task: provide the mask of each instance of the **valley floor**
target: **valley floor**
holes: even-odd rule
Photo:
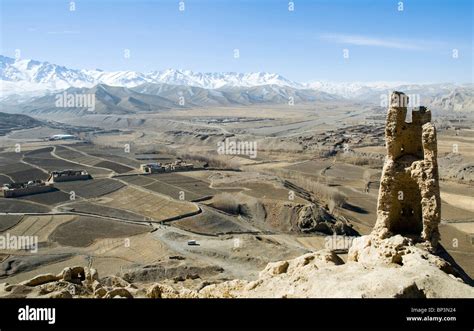
[[[268,262],[292,259],[305,253],[328,247],[332,234],[302,229],[299,223],[303,206],[315,204],[337,220],[344,220],[360,235],[368,234],[374,225],[380,173],[384,155],[383,136],[384,114],[374,119],[371,109],[336,108],[316,110],[308,105],[290,110],[284,107],[253,109],[201,109],[142,115],[144,120],[129,122],[126,116],[98,116],[93,119],[85,117],[63,119],[70,126],[94,124],[95,129],[83,133],[80,140],[64,141],[48,141],[44,138],[62,131],[57,128],[40,127],[16,131],[0,138],[0,184],[46,178],[51,170],[85,169],[93,176],[91,180],[57,183],[56,191],[11,199],[0,198],[0,235],[37,236],[39,243],[38,252],[1,249],[0,254],[0,282],[20,282],[42,273],[58,273],[66,266],[79,265],[95,267],[101,275],[118,274],[127,279],[146,283],[165,280],[198,289],[205,284],[237,278],[253,281]],[[458,135],[452,130],[438,130],[442,206],[441,243],[467,273],[474,278],[474,217],[473,202],[474,122],[468,122]],[[195,164],[193,171],[145,175],[138,170],[141,163],[173,161],[180,158]],[[257,153],[255,159],[245,155],[218,155],[218,142],[226,138],[257,143]],[[336,192],[347,199],[342,205],[331,206],[331,198]],[[339,257],[347,259],[342,249]],[[257,116],[259,121],[248,121]],[[188,245],[193,239],[197,245]]]

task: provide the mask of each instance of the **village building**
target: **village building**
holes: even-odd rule
[[[140,167],[141,172],[144,173],[148,174],[157,173],[172,172],[179,171],[185,171],[194,169],[194,165],[181,160],[178,160],[171,163],[152,163],[142,164]]]
[[[55,171],[51,172],[47,180],[48,183],[53,183],[71,181],[92,179],[92,177],[87,171],[83,170],[62,170],[60,171]]]
[[[7,198],[13,198],[22,196],[35,194],[49,192],[55,190],[54,186],[49,183],[45,182],[41,180],[34,180],[36,181],[31,181],[20,183],[11,183],[3,185],[0,191],[0,196]]]

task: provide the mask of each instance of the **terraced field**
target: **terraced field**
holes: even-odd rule
[[[128,172],[133,170],[135,169],[121,164],[109,161],[103,161],[96,164],[97,167],[107,168],[115,172],[120,174]]]
[[[91,144],[83,144],[79,143],[71,146],[75,149],[88,154],[99,158],[103,158],[119,163],[126,165],[133,168],[138,168],[142,162],[137,160],[134,153],[125,152],[124,148],[111,147],[109,146],[106,148],[99,148],[95,145]]]
[[[209,184],[203,181],[196,179],[190,179],[190,177],[184,176],[177,173],[171,173],[169,174],[150,175],[152,178],[161,182],[164,182],[171,185],[182,187],[188,190],[198,194],[207,195],[211,195],[215,193],[214,189],[209,188]]]
[[[13,164],[17,162],[21,159],[23,155],[21,153],[11,152],[4,152],[2,151],[0,155],[0,164]]]
[[[76,160],[72,160],[73,162],[69,162],[65,160],[60,159],[52,155],[53,147],[48,147],[50,148],[42,149],[26,153],[24,158],[25,162],[32,164],[48,171],[62,170],[69,169],[83,169],[89,172],[93,176],[104,176],[110,173],[105,169],[100,169],[82,165],[81,164],[73,163]],[[34,169],[38,171],[40,170]]]
[[[24,216],[8,215],[0,215],[0,232],[2,232],[14,226],[20,222],[23,217]]]
[[[9,230],[10,235],[25,236],[38,236],[38,242],[47,242],[50,235],[60,224],[73,220],[76,216],[68,215],[45,215],[43,216],[28,216],[24,217],[22,221]],[[74,235],[78,235],[75,232]]]
[[[13,181],[18,182],[25,182],[30,180],[41,179],[46,179],[48,176],[48,174],[36,168],[26,164],[22,163],[17,163],[13,164],[0,165],[0,174],[3,174],[2,177],[10,177]]]
[[[87,153],[91,155],[98,157],[107,159],[116,163],[121,163],[119,164],[125,165],[133,169],[139,168],[141,163],[145,163],[144,162],[140,162],[134,159],[121,155],[110,154],[102,153],[98,153],[93,151]],[[114,151],[115,150],[109,151],[110,150],[107,151],[113,153]]]
[[[44,147],[31,150],[28,151],[24,153],[24,156],[35,157],[51,157],[51,155],[49,155],[53,149],[53,147],[49,146],[48,147]]]
[[[46,213],[50,211],[50,208],[46,207],[46,206],[27,201],[24,200],[0,198],[0,212],[13,213]]]
[[[217,191],[209,187],[209,184],[201,180],[176,173],[147,175],[146,178],[149,179],[149,184],[140,185],[152,191],[167,195],[175,199],[179,199],[181,195],[181,192],[184,192],[184,199],[188,201],[192,201],[203,197],[215,195]]]
[[[87,201],[80,201],[70,204],[68,204],[67,207],[72,208],[76,212],[84,213],[103,216],[128,220],[133,221],[146,221],[146,217],[130,211],[109,207],[91,202]]]
[[[38,154],[33,157],[29,156],[25,156],[24,161],[28,163],[32,164],[48,171],[52,171],[60,169],[75,169],[80,167],[79,165],[62,160],[54,157],[49,153],[45,153],[43,154]]]
[[[123,173],[128,172],[135,169],[129,166],[106,160],[110,158],[107,155],[103,158],[94,156],[81,151],[77,151],[70,148],[67,148],[59,145],[56,149],[56,154],[61,157],[78,163],[87,165],[95,167],[104,168],[108,169],[117,173]]]
[[[124,210],[128,210],[144,216],[152,218],[153,220],[160,221],[186,214],[197,212],[198,208],[193,204],[182,201],[177,201],[161,195],[154,194],[131,187],[124,187],[110,194],[104,196],[94,202],[109,207],[118,208]]]
[[[85,247],[90,245],[98,239],[105,238],[116,238],[132,236],[150,231],[151,227],[124,223],[91,217],[75,217],[74,219],[58,226],[51,234],[49,239],[64,246]],[[124,246],[128,242],[124,240]]]
[[[55,187],[66,192],[74,191],[77,197],[90,198],[94,198],[111,193],[123,187],[125,185],[118,181],[111,179],[105,178],[107,179],[96,179],[77,181],[55,183]]]
[[[88,155],[85,155],[81,153],[62,146],[58,146],[56,147],[56,151],[55,153],[62,158],[70,160],[74,162],[91,166],[94,166],[99,163],[103,161],[102,159],[92,156]]]
[[[16,198],[16,199],[21,200],[29,201],[49,206],[52,206],[61,203],[66,202],[70,200],[70,196],[69,194],[59,190],[38,194],[35,194]]]
[[[150,176],[134,175],[136,176],[131,176],[121,177],[120,179],[124,181],[133,185],[141,186],[145,186],[153,184],[156,181],[149,177]]]

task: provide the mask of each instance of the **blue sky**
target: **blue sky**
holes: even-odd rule
[[[166,1],[152,0],[75,0],[76,11],[69,11],[69,0],[58,1],[28,0],[1,0],[1,54],[14,57],[15,49],[21,50],[21,56],[77,68],[145,71],[172,68],[208,72],[230,71],[243,72],[258,71],[277,72],[292,80],[444,82],[473,82],[473,0],[403,0],[403,11],[398,10],[399,0],[294,0],[294,11],[288,11],[288,0],[184,0],[185,10],[179,12],[179,0]],[[130,49],[130,58],[124,58],[124,49]],[[240,58],[234,59],[234,49],[239,49]],[[459,58],[453,58],[453,48],[458,50]],[[344,58],[344,49],[349,50],[349,58]]]

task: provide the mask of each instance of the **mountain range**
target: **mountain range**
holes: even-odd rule
[[[111,112],[126,113],[138,111],[188,107],[242,105],[248,105],[258,103],[287,103],[291,97],[294,102],[332,101],[351,99],[379,105],[381,98],[394,90],[399,90],[409,94],[416,94],[420,96],[422,104],[441,110],[474,110],[474,84],[437,83],[433,84],[412,84],[404,82],[363,82],[341,83],[316,81],[303,83],[290,80],[278,74],[265,72],[243,73],[228,72],[220,73],[200,73],[187,70],[170,69],[145,73],[133,71],[124,71],[108,72],[100,70],[72,69],[51,63],[25,59],[16,59],[0,55],[0,101],[14,103],[22,102],[26,104],[25,109],[35,108],[29,111],[58,111],[51,109],[52,99],[57,92],[65,90],[71,93],[94,93],[98,102],[97,111],[107,113]],[[28,105],[34,99],[34,108]],[[186,101],[182,105],[181,99]]]
[[[261,72],[251,73],[237,73],[233,72],[215,73],[198,73],[188,70],[181,70],[169,69],[162,71],[153,71],[146,73],[131,71],[106,72],[98,69],[92,70],[82,70],[72,69],[47,62],[24,59],[16,59],[0,55],[0,77],[5,87],[4,92],[19,92],[23,86],[29,90],[51,90],[64,89],[70,87],[92,87],[98,84],[104,84],[112,86],[134,87],[146,83],[161,83],[173,85],[182,85],[213,89],[229,86],[249,87],[261,85],[272,85],[287,86],[302,89],[303,85],[289,80],[282,76],[277,74]]]
[[[69,88],[58,94],[51,93],[43,96],[32,98],[15,106],[9,105],[13,112],[29,113],[34,115],[66,113],[71,114],[85,114],[91,111],[100,114],[131,114],[139,112],[162,111],[162,110],[211,106],[223,107],[228,106],[245,106],[259,104],[278,104],[287,103],[290,98],[296,103],[303,103],[319,101],[337,101],[338,97],[326,93],[313,90],[299,89],[284,86],[272,85],[255,86],[250,88],[240,87],[232,87],[217,89],[205,89],[198,87],[178,85],[146,83],[132,88],[99,84],[91,88]],[[70,96],[79,95],[93,95],[94,103],[92,110],[86,106],[56,107],[57,96],[62,94]]]

